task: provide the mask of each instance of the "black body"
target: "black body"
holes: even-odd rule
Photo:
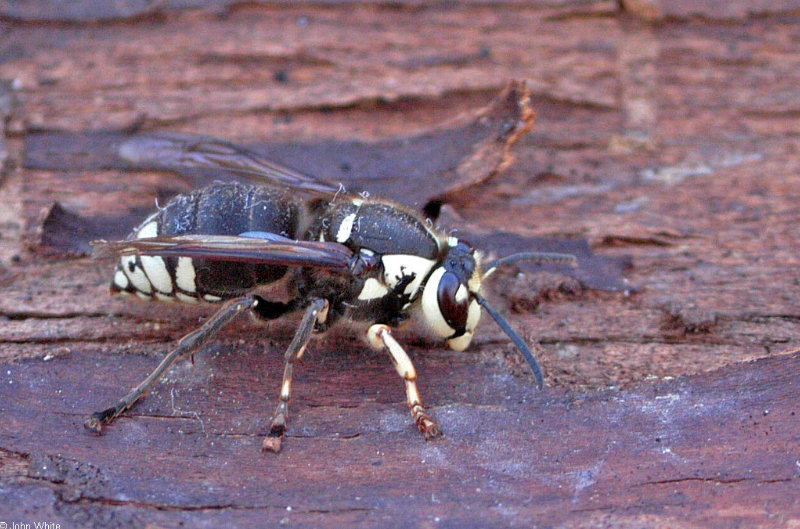
[[[301,228],[302,204],[292,198],[290,191],[232,183],[212,185],[174,198],[153,218],[159,224],[158,236],[201,234],[224,235],[237,235],[247,232],[266,232],[292,239],[297,239]],[[243,295],[259,285],[268,284],[284,276],[287,270],[286,266],[211,261],[203,259],[193,259],[197,294],[201,296],[208,294],[227,299]],[[177,258],[166,258],[168,270],[175,270]]]
[[[270,303],[259,314],[266,318],[275,318],[288,311],[302,308],[306,299],[321,298],[330,301],[330,313],[326,327],[341,317],[396,325],[409,317],[405,310],[419,294],[425,279],[417,276],[427,274],[441,258],[440,242],[435,233],[414,215],[390,203],[343,196],[339,201],[302,201],[288,188],[247,185],[233,182],[215,184],[175,198],[135,229],[128,240],[190,235],[235,236],[244,234],[249,237],[328,242],[346,247],[353,252],[353,263],[343,274],[325,267],[293,267],[289,273],[293,275],[291,284],[298,297],[287,305]],[[181,288],[178,279],[178,256],[163,256],[163,261],[172,280],[174,292],[159,292],[157,288],[145,293],[130,281],[124,289],[112,281],[112,291],[125,291],[152,298],[160,294],[159,300],[179,292],[184,300],[188,297],[213,302],[236,298],[283,278],[289,269],[286,265],[209,260],[202,257],[192,257],[191,262],[194,268],[194,290]],[[403,269],[390,277],[386,295],[369,299],[358,299],[366,280],[371,278],[381,283],[386,281],[383,257],[389,255],[406,255],[430,261],[430,266],[417,271]],[[139,267],[147,275],[149,266],[137,255],[135,263],[126,263],[130,267]],[[414,289],[406,291],[415,279],[418,283]],[[117,266],[119,271],[127,266],[124,261]]]

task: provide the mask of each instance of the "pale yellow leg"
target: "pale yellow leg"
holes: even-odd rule
[[[408,402],[414,422],[419,430],[427,440],[443,435],[438,425],[427,413],[422,403],[416,384],[416,371],[408,355],[394,338],[389,327],[384,324],[374,324],[367,330],[367,338],[372,347],[378,350],[387,350],[399,375],[404,379]]]

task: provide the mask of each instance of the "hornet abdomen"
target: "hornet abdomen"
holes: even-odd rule
[[[302,204],[292,197],[290,190],[233,183],[220,183],[175,197],[136,228],[128,238],[133,239],[177,235],[237,235],[247,232],[266,232],[293,239],[300,238]],[[232,263],[182,257],[131,256],[122,256],[116,268],[111,287],[112,292],[130,292],[144,299],[177,300],[188,302],[202,300],[214,302],[243,295],[258,286],[274,282],[285,275],[288,267],[262,264]]]

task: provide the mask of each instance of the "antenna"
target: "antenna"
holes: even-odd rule
[[[483,279],[492,274],[496,268],[502,265],[512,263],[517,261],[526,260],[534,261],[538,263],[568,263],[573,266],[577,266],[577,256],[570,254],[539,252],[522,252],[494,260],[486,264]]]
[[[524,342],[517,333],[513,330],[502,316],[494,309],[489,305],[485,298],[477,294],[472,294],[478,303],[485,309],[498,325],[512,341],[525,358],[532,369],[536,380],[536,385],[539,390],[543,389],[544,383],[543,375],[539,365],[532,353]]]

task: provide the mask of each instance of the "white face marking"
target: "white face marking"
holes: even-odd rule
[[[198,299],[194,297],[185,294],[181,292],[176,292],[175,296],[176,294],[177,299],[183,302],[194,304],[198,303]]]
[[[447,239],[448,246],[453,247],[457,246],[458,242],[458,240],[456,237],[452,237],[452,236]]]
[[[473,332],[466,332],[461,336],[448,340],[447,344],[450,349],[457,351],[464,351],[469,345],[473,337]]]
[[[222,300],[222,298],[218,296],[210,294],[205,294],[203,297],[204,300],[211,302],[217,302]]]
[[[191,258],[183,257],[179,257],[175,272],[176,285],[182,290],[186,292],[196,292],[195,277],[195,270]]]
[[[466,300],[468,296],[468,292],[466,288],[464,285],[460,285],[456,292],[455,297],[455,301],[459,303],[461,303]]]
[[[136,234],[136,238],[148,238],[157,237],[158,225],[156,221],[151,221],[143,226]]]
[[[114,285],[121,290],[125,290],[128,288],[129,282],[127,277],[122,270],[117,270],[114,275],[113,282]]]
[[[410,255],[396,254],[394,255],[383,255],[382,260],[384,267],[384,282],[390,289],[394,289],[404,276],[408,276],[415,274],[414,279],[404,288],[404,294],[409,295],[412,299],[416,297],[422,283],[436,262],[418,256]]]
[[[338,229],[336,237],[336,241],[340,243],[346,242],[350,237],[356,217],[356,213],[351,213],[344,218],[341,223]]]
[[[172,292],[173,288],[172,281],[164,261],[161,257],[145,256],[141,256],[140,259],[147,277],[154,288],[159,291],[168,294]]]
[[[454,335],[455,330],[447,324],[442,315],[439,307],[438,298],[438,285],[441,278],[445,271],[444,267],[439,267],[432,273],[427,282],[423,291],[421,303],[425,320],[429,328],[437,335],[444,338]]]
[[[445,271],[444,267],[438,267],[431,275],[423,291],[421,303],[425,320],[431,330],[445,339],[455,333],[455,329],[449,326],[442,315],[438,302],[438,284]],[[476,327],[479,322],[481,315],[480,305],[473,299],[469,305],[465,330],[465,334],[447,341],[449,347],[454,350],[460,351],[465,349],[470,343]],[[456,294],[457,301],[463,300],[468,293],[461,284]]]
[[[389,289],[374,278],[367,278],[358,297],[359,300],[367,301],[366,300],[382,298],[389,293]]]
[[[353,198],[351,201],[351,203],[357,207],[359,207],[363,204],[364,200],[360,198]]]
[[[481,308],[480,304],[476,300],[472,300],[469,305],[468,314],[466,325],[466,329],[469,331],[474,331],[478,324],[480,320],[481,316]]]
[[[469,305],[468,314],[466,325],[466,332],[461,336],[448,340],[447,343],[452,350],[461,351],[465,350],[469,345],[473,337],[475,329],[480,320],[481,314],[481,307],[474,299]]]
[[[152,288],[150,283],[141,268],[136,263],[136,256],[123,256],[121,259],[121,266],[124,273],[133,285],[136,290],[148,294],[152,292]]]

